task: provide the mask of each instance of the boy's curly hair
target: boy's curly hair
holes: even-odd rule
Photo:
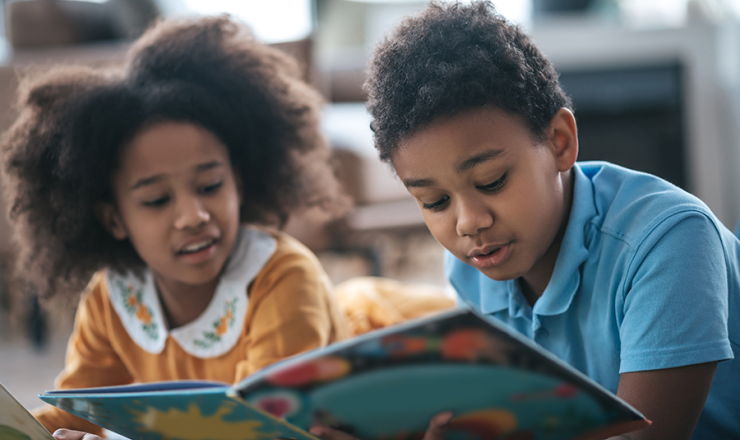
[[[550,120],[561,107],[573,107],[560,85],[557,74],[550,63],[518,26],[513,25],[497,14],[492,4],[486,1],[477,1],[470,4],[452,3],[432,3],[419,15],[405,19],[394,32],[377,46],[368,68],[368,77],[364,86],[368,96],[368,108],[374,119],[372,123],[376,144],[382,160],[391,163],[393,153],[401,142],[440,116],[450,116],[475,107],[493,106],[523,117],[535,139],[544,136]]]
[[[100,201],[112,201],[111,176],[118,166],[121,150],[138,132],[160,121],[191,122],[212,131],[228,149],[234,170],[244,187],[244,202],[240,215],[243,222],[283,224],[292,212],[315,205],[337,211],[346,202],[329,163],[329,150],[318,126],[321,97],[302,80],[302,71],[293,59],[255,40],[244,26],[223,16],[197,19],[160,21],[130,48],[125,65],[104,70],[76,67],[59,68],[37,79],[24,79],[20,89],[20,116],[1,140],[3,181],[20,254],[19,267],[22,276],[33,283],[37,289],[50,296],[60,286],[76,287],[104,266],[120,271],[141,269],[144,264],[129,241],[117,241],[105,230],[94,213]]]

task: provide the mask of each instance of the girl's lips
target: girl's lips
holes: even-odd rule
[[[485,269],[499,265],[507,261],[511,253],[511,244],[508,243],[484,255],[477,255],[469,258],[473,261],[474,265],[481,269]]]
[[[212,240],[209,244],[199,247],[194,246],[198,250],[187,252],[189,251],[181,251],[177,253],[178,257],[189,263],[194,264],[198,264],[203,262],[207,260],[215,253],[216,249],[217,240]]]

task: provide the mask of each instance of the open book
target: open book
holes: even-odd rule
[[[24,408],[2,384],[0,384],[0,439],[5,440],[54,440],[47,430]]]
[[[130,386],[45,392],[40,398],[45,401],[131,439],[154,440],[271,440],[275,438],[317,439],[306,431],[316,423],[344,430],[361,439],[418,439],[433,415],[449,409],[456,416],[449,422],[448,439],[599,439],[647,427],[650,422],[623,401],[531,341],[502,324],[493,323],[470,310],[459,309],[382,329],[281,361],[254,374],[236,385],[207,382],[164,382]]]

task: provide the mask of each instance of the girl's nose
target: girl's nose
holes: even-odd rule
[[[463,200],[458,203],[458,211],[456,227],[456,232],[460,237],[477,235],[481,231],[493,226],[494,217],[488,208],[482,204],[478,203],[474,200],[468,201]]]
[[[178,210],[174,225],[176,229],[184,229],[197,227],[207,223],[210,219],[210,214],[203,204],[196,197],[183,197],[177,205]]]

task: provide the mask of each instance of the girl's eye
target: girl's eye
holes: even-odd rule
[[[433,203],[429,204],[425,203],[422,205],[423,209],[426,209],[435,211],[439,211],[443,210],[446,206],[448,201],[449,201],[449,196],[444,196],[444,197]]]
[[[476,187],[484,192],[491,193],[496,193],[502,189],[506,181],[508,176],[508,172],[506,172],[497,180],[489,184]]]
[[[167,197],[162,197],[157,199],[146,201],[143,202],[143,205],[147,207],[151,207],[156,208],[164,206],[165,204],[169,202],[170,198],[169,196],[165,196]]]
[[[205,186],[199,188],[198,192],[202,194],[208,194],[212,193],[216,191],[222,186],[223,182],[219,182],[214,184]]]

